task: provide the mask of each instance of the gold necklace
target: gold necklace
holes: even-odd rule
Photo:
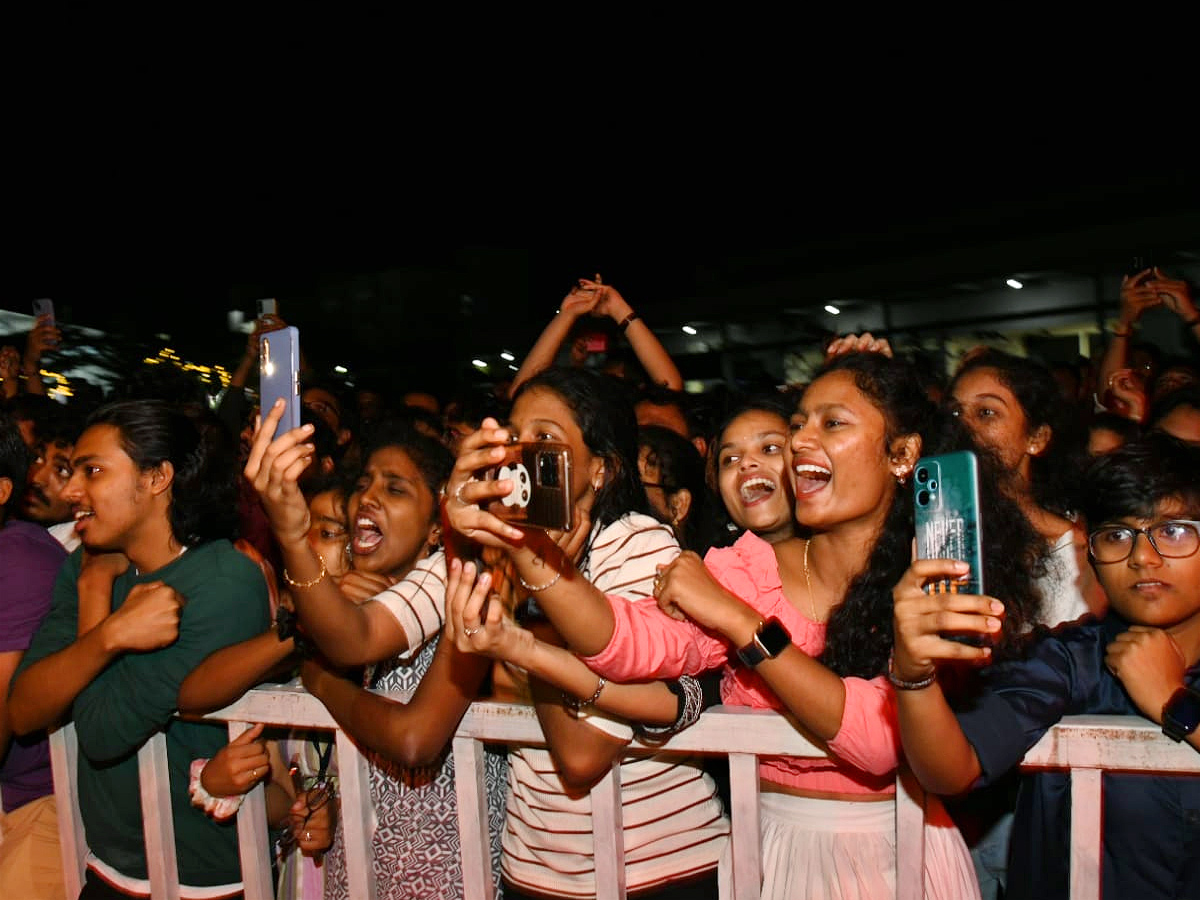
[[[821,623],[817,613],[811,583],[809,564],[809,551],[810,539],[806,539],[803,554],[803,569],[813,622]]]

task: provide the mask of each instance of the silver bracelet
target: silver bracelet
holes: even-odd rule
[[[565,692],[563,694],[563,702],[565,707],[572,716],[577,718],[582,708],[586,706],[590,706],[594,704],[607,684],[607,680],[603,677],[599,677],[598,684],[593,694],[587,699],[582,701]]]
[[[532,585],[525,581],[518,571],[517,576],[521,586],[532,593],[537,593],[545,590],[553,586],[558,582],[562,575],[562,571],[558,571],[550,581],[545,584],[538,586]]]
[[[679,707],[676,720],[668,725],[652,725],[644,723],[636,724],[635,729],[645,741],[660,742],[695,723],[703,710],[703,690],[699,681],[695,677],[683,675],[677,681],[667,683],[668,688],[679,698]]]
[[[908,691],[922,690],[930,686],[936,681],[937,675],[936,667],[927,675],[915,681],[907,681],[900,678],[895,674],[893,653],[889,653],[888,664],[886,674],[887,679],[896,689]]]

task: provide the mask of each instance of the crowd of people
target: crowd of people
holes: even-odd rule
[[[496,894],[519,900],[595,896],[590,787],[618,764],[628,895],[663,900],[728,896],[732,877],[727,779],[714,759],[628,749],[669,739],[716,703],[784,712],[827,756],[760,760],[763,898],[889,898],[895,895],[895,775],[907,763],[928,792],[923,879],[931,899],[1066,897],[1071,804],[1065,775],[1019,773],[1022,755],[1065,714],[1141,714],[1200,751],[1200,317],[1189,284],[1154,268],[1126,278],[1108,348],[1095,366],[1053,366],[981,346],[939,378],[888,341],[868,334],[831,338],[809,383],[787,390],[688,396],[676,365],[630,302],[597,275],[574,284],[509,385],[478,393],[349,391],[308,371],[303,379],[301,427],[276,435],[284,404],[258,410],[254,383],[260,335],[285,323],[264,315],[218,403],[154,395],[143,378],[90,410],[45,398],[39,360],[63,339],[51,320],[40,320],[23,348],[0,349],[4,409],[0,413],[0,897],[61,898],[65,892],[46,730],[73,720],[79,740],[77,790],[88,850],[83,899],[149,896],[136,752],[154,732],[165,731],[181,895],[191,899],[241,895],[235,816],[249,790],[264,788],[279,898],[349,897],[335,755],[330,734],[254,726],[231,741],[223,726],[198,719],[256,686],[298,680],[370,757],[372,877],[380,900],[464,897],[451,738],[470,703],[487,698],[534,706],[547,746],[488,747],[484,772]],[[1176,775],[1105,775],[1104,896],[1200,897],[1200,780]],[[945,589],[973,573],[959,560],[914,559],[913,478],[922,457],[971,450],[980,470],[984,596]],[[509,515],[524,484],[503,463],[513,442],[564,451],[569,464],[553,487],[571,521],[562,531],[530,526]],[[1169,358],[1132,339],[1142,313],[1165,305],[1190,333],[1191,356]],[[590,352],[599,327],[613,344],[601,358]]]

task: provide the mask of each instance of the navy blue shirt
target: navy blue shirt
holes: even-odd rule
[[[1013,768],[1050,727],[1067,715],[1142,715],[1117,678],[1103,665],[1107,645],[1130,624],[1111,612],[1106,618],[1064,628],[1038,640],[1029,658],[995,665],[983,675],[985,688],[957,717],[982,766],[981,784],[991,784]],[[1200,898],[1200,776],[1165,776],[1106,773],[1103,777],[1103,897],[1145,900],[1160,898]],[[1069,892],[1070,774],[1041,771],[1023,776],[1012,830],[1006,899],[1067,898]],[[1200,664],[1187,670],[1187,683],[1200,687]]]

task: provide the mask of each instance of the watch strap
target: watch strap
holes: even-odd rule
[[[1163,707],[1163,733],[1173,741],[1179,742],[1190,736],[1200,724],[1200,692],[1194,688],[1185,686],[1178,689]]]

